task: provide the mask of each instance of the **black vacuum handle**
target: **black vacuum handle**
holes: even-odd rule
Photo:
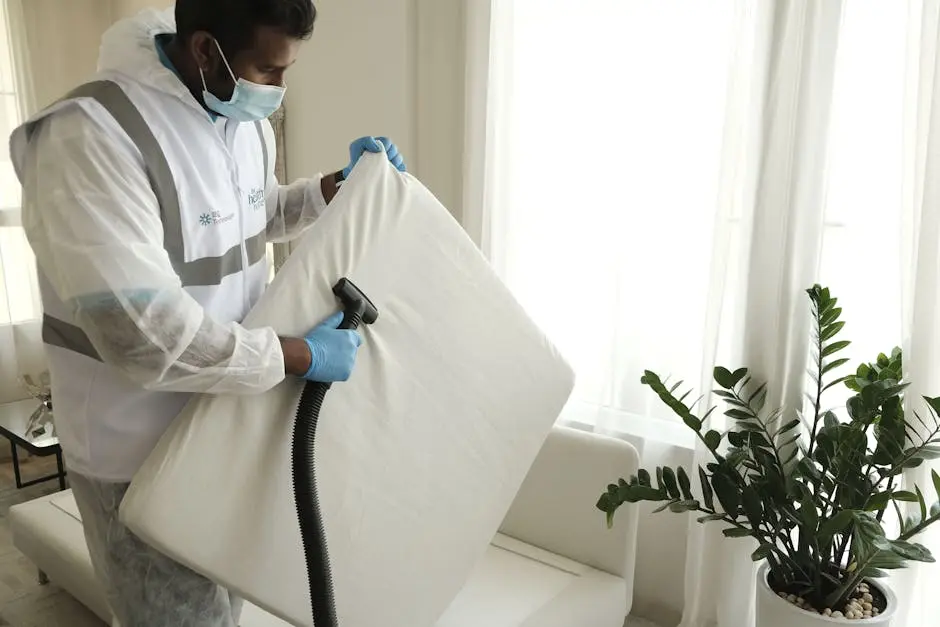
[[[350,308],[345,311],[343,320],[337,329],[356,330],[360,326],[363,313],[363,307],[354,307]]]

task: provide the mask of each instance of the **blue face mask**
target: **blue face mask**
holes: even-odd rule
[[[211,93],[207,88],[203,72],[200,67],[200,75],[204,86],[203,95],[207,107],[220,115],[239,122],[252,122],[268,118],[281,106],[286,87],[265,85],[254,83],[241,78],[236,78],[217,40],[216,45],[232,79],[236,84],[231,98],[227,101],[223,101]]]

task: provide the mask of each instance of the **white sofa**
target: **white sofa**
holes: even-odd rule
[[[635,448],[624,441],[557,426],[547,439],[494,540],[459,595],[436,624],[441,627],[621,627],[632,603],[637,510],[634,506],[618,513],[613,529],[607,530],[603,514],[594,507],[597,498],[610,482],[636,472],[639,459]],[[37,565],[41,578],[52,580],[108,623],[111,615],[101,590],[94,577],[81,526],[81,520],[70,491],[63,491],[10,508],[9,515],[15,546]],[[247,603],[241,620],[243,627],[280,627],[288,624]]]

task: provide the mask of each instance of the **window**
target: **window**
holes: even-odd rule
[[[505,278],[516,294],[574,366],[579,376],[571,410],[588,423],[594,411],[611,411],[668,418],[670,414],[639,383],[645,368],[693,377],[701,369],[705,302],[712,246],[721,152],[736,21],[735,2],[724,0],[705,3],[588,1],[585,6],[564,3],[568,10],[549,9],[538,0],[521,0],[513,4],[513,81],[508,116],[509,192],[500,236],[504,238]]]
[[[501,271],[510,287],[575,367],[579,377],[567,418],[592,423],[612,413],[631,423],[637,415],[673,421],[677,417],[639,382],[645,368],[676,377],[698,377],[711,332],[707,303],[716,253],[726,253],[726,288],[716,361],[733,367],[740,323],[734,319],[748,237],[733,210],[721,223],[718,205],[723,183],[722,152],[736,121],[731,84],[749,73],[735,68],[758,28],[751,3],[721,0],[705,3],[592,0],[548,6],[536,0],[519,0],[512,4],[510,94],[506,99],[506,194],[496,211]],[[854,343],[845,355],[855,361],[868,360],[900,343],[900,220],[904,185],[902,149],[909,16],[893,4],[849,0],[844,11],[828,140],[824,242],[817,280],[831,288],[844,307],[845,337]],[[828,397],[833,406],[842,406],[847,395],[838,391]],[[703,381],[687,378],[687,385],[700,392]],[[728,228],[728,240],[716,239],[718,228]]]
[[[0,155],[0,325],[16,324],[38,319],[41,309],[36,284],[35,261],[20,224],[20,207],[21,191],[9,156],[8,139],[11,132],[21,121],[22,114],[16,92],[14,72],[13,51],[9,34],[5,5],[0,4],[0,135],[3,139]]]
[[[819,280],[832,287],[843,308],[846,325],[842,335],[853,343],[843,354],[854,362],[874,361],[880,351],[887,353],[901,342],[901,220],[904,185],[904,124],[907,70],[906,65],[909,26],[907,9],[891,3],[872,3],[856,0],[846,3],[838,51],[829,139],[828,188],[826,206],[826,221]],[[842,408],[851,392],[840,387],[827,397],[832,406]]]

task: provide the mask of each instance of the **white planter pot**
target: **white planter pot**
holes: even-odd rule
[[[765,562],[760,568],[757,575],[756,596],[756,627],[812,627],[842,625],[865,627],[889,627],[897,608],[897,600],[890,588],[880,582],[876,584],[868,582],[869,586],[875,586],[887,598],[887,609],[877,616],[867,619],[858,619],[832,618],[804,610],[778,596],[767,584],[768,566]]]

